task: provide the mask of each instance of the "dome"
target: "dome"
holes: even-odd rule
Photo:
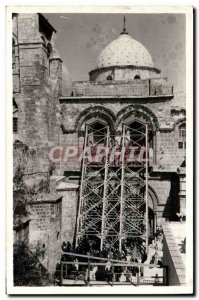
[[[139,42],[134,39],[126,33],[125,34],[121,34],[118,38],[107,45],[102,51],[97,60],[97,64],[98,68],[100,68],[112,66],[126,66],[130,65],[132,66],[149,67],[153,67],[153,63],[152,58],[150,54],[146,48]]]

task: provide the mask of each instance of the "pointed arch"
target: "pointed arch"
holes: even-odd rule
[[[101,106],[95,106],[93,107],[89,107],[82,111],[77,118],[75,124],[75,130],[76,130],[80,131],[83,124],[84,123],[89,120],[93,118],[95,118],[95,120],[100,120],[104,121],[109,125],[111,130],[114,131],[114,125],[116,118],[114,113],[109,109],[105,107]]]
[[[141,105],[130,105],[121,109],[118,113],[116,119],[116,128],[118,128],[122,122],[128,119],[128,118],[141,119],[144,121],[142,122],[147,122],[150,126],[152,131],[155,132],[159,129],[158,119],[152,111],[146,107]]]

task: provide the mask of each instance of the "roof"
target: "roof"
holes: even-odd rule
[[[111,66],[115,66],[130,65],[146,67],[153,67],[153,63],[152,58],[150,54],[143,44],[142,44],[134,39],[129,35],[126,32],[125,34],[121,34],[118,38],[107,45],[102,51],[99,56],[97,60],[97,64],[98,68]]]

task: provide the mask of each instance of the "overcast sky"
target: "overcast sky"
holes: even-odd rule
[[[57,31],[57,48],[73,80],[89,80],[88,72],[96,67],[96,60],[102,49],[110,42],[118,37],[123,27],[123,14],[43,14],[54,27]],[[129,34],[135,39],[142,43],[148,50],[153,58],[154,66],[162,70],[162,77],[168,77],[168,81],[174,85],[175,91],[185,91],[185,16],[182,14],[126,14],[126,27]]]

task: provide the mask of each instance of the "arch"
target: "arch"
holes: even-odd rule
[[[153,209],[154,212],[158,211],[157,210],[158,205],[159,203],[157,195],[154,189],[149,185],[148,187],[148,191],[151,201],[151,203],[149,199],[149,207]],[[152,206],[154,207],[151,207]]]
[[[155,132],[159,129],[159,126],[157,118],[153,112],[149,109],[148,108],[141,105],[130,105],[126,107],[125,107],[118,112],[116,119],[116,128],[118,128],[122,122],[123,121],[129,118],[139,119],[138,120],[141,118],[150,125],[152,131]]]
[[[134,77],[135,81],[137,79],[141,79],[140,75],[135,75]]]
[[[112,81],[113,79],[111,75],[108,75],[107,78],[108,81]]]
[[[103,123],[104,120],[110,127],[111,131],[114,131],[114,123],[116,118],[114,113],[109,109],[102,106],[95,106],[93,107],[89,107],[82,111],[77,118],[75,124],[75,130],[76,130],[80,131],[83,124],[84,123],[89,120],[93,118],[94,118],[97,120],[101,119]]]
[[[186,117],[185,117],[178,119],[174,124],[174,129],[175,129],[177,125],[179,127],[181,124],[186,123]]]

